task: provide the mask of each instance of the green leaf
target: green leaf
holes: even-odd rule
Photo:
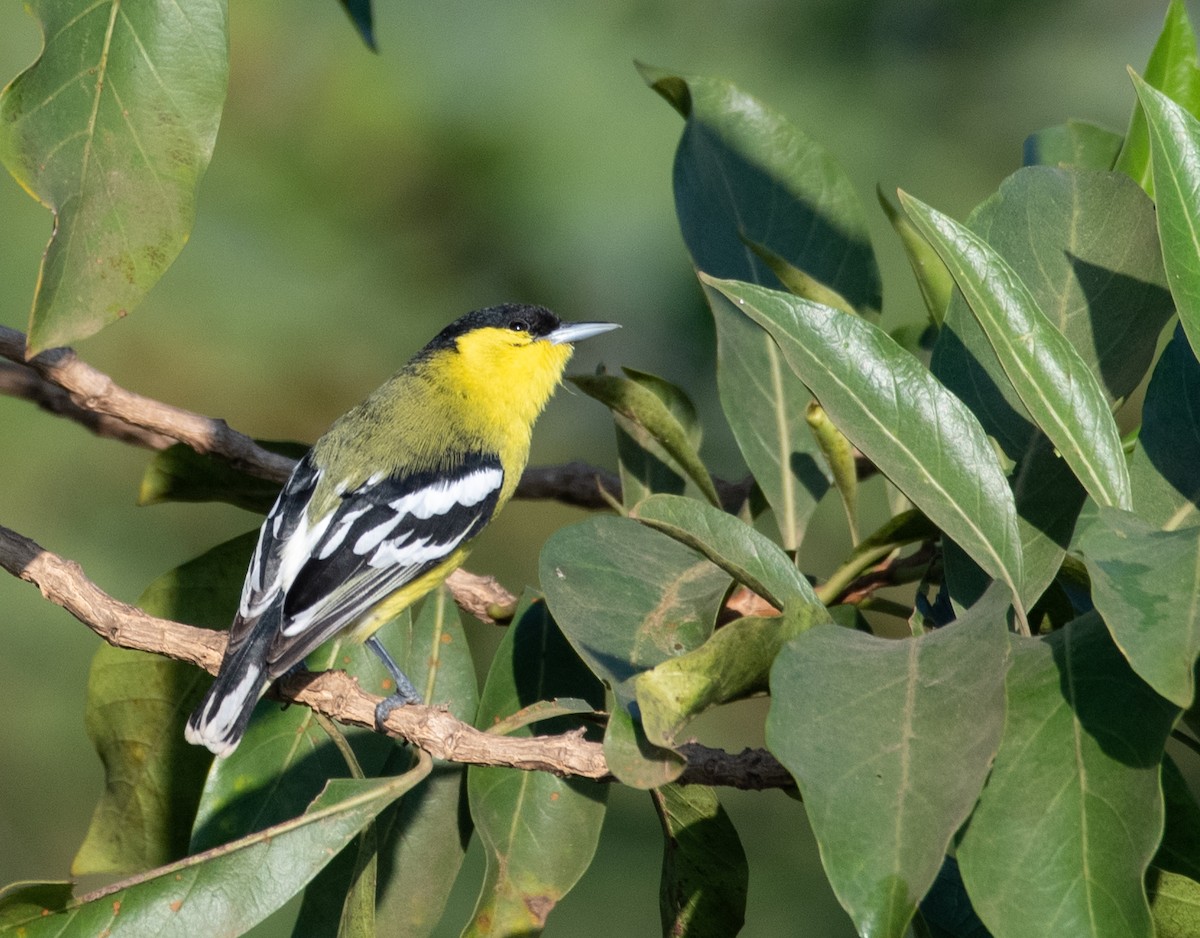
[[[1086,121],[1070,119],[1064,123],[1045,128],[1027,137],[1024,144],[1024,165],[1065,166],[1102,171],[1111,170],[1123,143],[1123,137],[1119,134]]]
[[[574,375],[567,378],[585,393],[603,403],[615,412],[643,428],[663,447],[714,505],[720,505],[720,498],[708,472],[690,440],[688,432],[658,395],[638,381],[611,375]]]
[[[1200,881],[1200,807],[1187,781],[1174,761],[1168,756],[1163,760],[1161,778],[1164,798],[1165,816],[1163,836],[1153,862],[1155,867],[1184,875]]]
[[[138,495],[138,504],[143,506],[171,502],[196,502],[221,501],[265,515],[279,494],[281,484],[245,474],[236,469],[225,459],[198,453],[186,444],[176,444],[155,454],[143,475]],[[299,459],[309,447],[291,442],[256,441],[267,450]]]
[[[668,452],[656,441],[651,433],[636,422],[614,413],[617,435],[618,467],[622,485],[622,504],[628,508],[653,492],[684,493],[686,485],[684,473]],[[698,452],[701,440],[701,431],[694,405],[682,389],[658,376],[627,367],[623,369],[628,378],[652,392],[661,400],[683,429],[691,450]]]
[[[738,933],[744,922],[749,873],[746,857],[736,830],[711,787],[699,785],[667,785],[651,793],[664,832],[664,847],[660,897],[660,907],[663,935],[691,938],[727,938]]]
[[[900,238],[924,301],[931,322],[940,328],[954,289],[954,281],[938,254],[919,233],[908,219],[885,195],[882,188],[877,188],[877,198],[887,217]]]
[[[1130,482],[1120,438],[1102,389],[1090,369],[1063,334],[1048,320],[1025,284],[1008,263],[982,237],[903,192],[900,199],[910,217],[942,257],[987,336],[1007,376],[1028,412],[1068,463],[1090,495],[1101,504],[1131,508]]]
[[[790,367],[806,383],[840,429],[906,496],[996,578],[1008,584],[1016,597],[1022,573],[1013,496],[976,418],[915,359],[878,328],[861,319],[787,295],[746,284],[706,280],[710,304],[725,303],[759,323],[779,345]]]
[[[776,254],[768,248],[748,238],[743,237],[744,243],[760,258],[765,262],[781,283],[788,291],[800,297],[850,313],[856,312],[853,306],[836,291],[827,287],[815,278],[793,266],[784,258]]]
[[[60,911],[71,901],[74,883],[70,882],[17,882],[0,889],[0,934],[11,928],[18,928],[25,922],[38,919],[52,912]]]
[[[463,932],[465,936],[540,934],[553,907],[575,885],[592,861],[605,813],[606,785],[584,779],[564,779],[545,772],[528,772],[505,768],[472,766],[467,771],[471,813],[487,859],[487,871],[471,921]],[[524,599],[495,656],[480,701],[477,726],[484,727],[535,701],[562,696],[584,697],[598,709],[602,698],[601,687],[562,637],[543,601]],[[563,732],[582,725],[578,717],[562,717],[542,728],[544,732]],[[534,735],[528,727],[515,731],[519,735]]]
[[[1177,305],[1181,323],[1194,349],[1200,348],[1200,207],[1196,203],[1195,193],[1200,185],[1200,122],[1178,104],[1131,73],[1141,106],[1149,122],[1155,196],[1163,258],[1173,296]]]
[[[109,887],[47,915],[31,911],[26,921],[0,923],[0,935],[40,938],[110,934],[153,935],[165,938],[241,934],[268,916],[294,895],[383,808],[418,783],[431,769],[427,755],[418,768],[402,776],[364,781],[343,779],[332,782],[304,815],[237,841]]]
[[[1004,736],[990,777],[956,853],[975,910],[996,938],[1078,934],[1099,938],[1149,938],[1152,932],[1143,878],[1157,844],[1163,814],[1158,772],[1165,742],[1178,711],[1155,693],[1129,667],[1097,614],[1089,613],[1044,639],[1015,639],[1007,683],[1007,716]]]
[[[721,510],[692,499],[671,495],[657,495],[642,501],[631,513],[631,517],[659,531],[701,553],[735,579],[781,610],[807,606],[820,606],[810,584],[787,555],[773,542],[740,519]]]
[[[1161,32],[1144,71],[1146,82],[1180,103],[1193,114],[1200,113],[1200,65],[1197,59],[1196,40],[1183,0],[1171,0]],[[1143,103],[1134,109],[1121,151],[1113,167],[1129,175],[1151,196],[1155,196],[1157,184],[1152,185],[1151,164],[1152,145]]]
[[[598,516],[556,531],[547,541],[540,556],[539,578],[552,614],[572,646],[597,676],[613,689],[641,671],[699,646],[711,633],[731,578],[694,550],[629,519]]]
[[[676,154],[674,172],[676,209],[683,236],[697,269],[716,277],[735,279],[776,287],[781,286],[767,262],[746,245],[752,242],[846,298],[862,314],[879,312],[881,288],[864,209],[847,175],[829,153],[790,122],[724,79],[678,75],[639,65],[643,79],[682,115],[686,123]]]
[[[372,0],[339,0],[366,46],[372,51],[377,51],[374,29],[372,6]]]
[[[809,391],[784,363],[778,347],[763,331],[724,303],[710,303],[717,334],[717,384],[722,408],[745,462],[772,510],[783,547],[791,552],[798,548],[811,515],[829,487],[832,475],[819,457],[819,448],[805,421],[806,409],[812,398]]]
[[[998,747],[1004,723],[1004,676],[1008,651],[1006,623],[1009,602],[1002,585],[996,585],[956,623],[912,640],[886,640],[830,625],[812,629],[785,646],[771,672],[771,706],[767,723],[767,745],[796,778],[833,889],[863,936],[902,936],[922,896],[934,881],[952,836],[971,813]]]
[[[971,214],[970,228],[1005,258],[1032,293],[1040,309],[1052,312],[1054,325],[1070,340],[1099,382],[1111,407],[1117,406],[1140,384],[1155,355],[1157,334],[1173,314],[1157,241],[1153,204],[1135,184],[1122,174],[1070,171],[1039,167],[1020,170],[1004,181],[999,191]],[[1011,474],[1024,559],[1023,599],[1032,606],[1053,579],[1062,562],[1085,493],[1068,466],[1034,422],[1007,377],[983,329],[960,295],[954,296],[930,363],[933,373],[978,416],[986,432],[1014,466]],[[987,583],[973,583],[953,551],[947,551],[947,580],[956,599],[968,603]]]
[[[30,354],[86,337],[132,310],[170,265],[187,240],[194,219],[196,190],[210,159],[225,96],[228,67],[227,14],[225,0],[198,0],[185,6],[164,2],[132,4],[78,0],[37,0],[30,5],[46,39],[43,54],[0,93],[0,158],[18,183],[55,214],[54,232],[44,255],[33,304],[28,341]]]
[[[196,667],[157,656],[103,645],[95,653],[89,678],[85,719],[88,733],[105,767],[105,789],[95,808],[91,824],[71,867],[75,875],[124,873],[151,868],[184,856],[188,851],[188,834],[211,758],[204,750],[185,744],[183,725],[211,679]],[[257,535],[253,531],[220,545],[156,579],[141,596],[137,605],[149,614],[206,628],[226,628],[233,616],[244,575]]]
[[[195,853],[281,822],[298,814],[325,785],[328,780],[347,776],[350,771],[311,710],[305,707],[282,707],[277,701],[261,700],[243,739],[233,754],[213,761],[196,814],[190,849]],[[353,675],[366,692],[387,696],[391,688],[391,677],[368,648],[335,638],[307,657],[307,666],[316,671],[337,667]],[[396,744],[390,738],[365,729],[345,727],[344,732],[366,774],[376,775]],[[375,633],[388,646],[409,615],[407,611]]]
[[[547,540],[540,558],[539,577],[552,613],[579,656],[614,691],[617,711],[627,711],[634,699],[633,679],[642,671],[700,646],[709,637],[730,585],[730,576],[692,549],[629,519],[599,516],[558,531]],[[650,745],[639,727],[613,713],[604,744],[610,768],[623,782],[640,787],[654,787],[676,778],[685,764],[679,756]]]
[[[1142,426],[1129,464],[1138,516],[1169,531],[1200,520],[1200,480],[1195,471],[1200,464],[1200,364],[1180,325],[1165,348],[1147,387],[1142,409]]]
[[[779,287],[783,286],[766,259],[804,274],[840,296],[862,314],[873,315],[879,311],[881,288],[864,209],[847,176],[830,154],[792,124],[725,80],[678,76],[641,66],[641,76],[685,118],[686,124],[677,149],[673,174],[676,209],[683,237],[696,267],[710,275]],[[774,344],[741,317],[713,307],[718,343],[718,389],[723,410],[744,458],[775,515],[785,550],[797,549],[815,505],[828,489],[829,476],[802,419],[810,394],[783,365]]]
[[[1078,548],[1083,555],[1091,580],[1092,598],[1116,642],[1135,671],[1161,695],[1186,710],[1194,699],[1194,667],[1200,651],[1200,525],[1174,531],[1161,531],[1132,514],[1102,507],[1079,537]]]
[[[424,784],[384,810],[375,821],[375,839],[378,845],[377,882],[370,885],[371,913],[361,910],[355,928],[374,917],[381,925],[379,934],[398,934],[413,938],[429,934],[440,920],[472,832],[465,796],[465,766],[435,760],[431,774]],[[390,652],[430,706],[445,707],[461,720],[474,720],[478,693],[473,663],[456,607],[444,587],[428,595],[416,617],[406,616],[386,632]],[[343,900],[361,863],[359,843],[352,843],[307,886],[294,933],[299,938],[341,935]],[[378,773],[384,775],[400,774],[412,767],[417,755],[407,747],[392,746]]]

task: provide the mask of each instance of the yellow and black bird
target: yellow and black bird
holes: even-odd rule
[[[322,643],[345,630],[353,640],[367,641],[395,677],[396,691],[376,711],[379,722],[397,705],[421,700],[411,683],[373,635],[381,625],[442,582],[466,558],[470,544],[512,495],[527,462],[533,425],[561,379],[575,342],[618,327],[606,322],[563,323],[551,311],[536,306],[504,305],[468,313],[443,330],[377,391],[336,421],[299,462],[262,526],[218,677],[186,725],[187,740],[226,756],[240,743],[255,704],[272,681],[295,667]]]

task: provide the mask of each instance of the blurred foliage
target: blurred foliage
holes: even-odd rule
[[[662,375],[694,394],[703,434],[702,457],[716,475],[737,479],[744,471],[711,379],[716,336],[676,223],[669,173],[680,124],[641,83],[632,60],[732,80],[800,126],[834,155],[860,198],[899,183],[960,219],[1021,162],[1020,140],[1070,114],[1123,132],[1135,97],[1121,65],[1144,62],[1164,17],[1159,2],[995,0],[981,4],[860,0],[635,3],[380,4],[374,25],[379,55],[368,54],[336,5],[232,4],[229,96],[189,245],[135,313],[80,346],[85,358],[131,389],[219,417],[256,436],[310,440],[457,313],[506,298],[542,302],[575,319],[612,319],[626,324],[603,348],[604,359]],[[0,521],[73,558],[110,593],[130,601],[157,575],[257,524],[257,517],[232,507],[168,504],[133,510],[146,457],[4,398],[0,402],[8,440]],[[25,707],[1,724],[0,882],[62,875],[85,830],[103,780],[84,733],[82,713],[94,638],[24,584],[0,579],[0,624],[9,640],[0,682]],[[747,936],[794,931],[796,882],[803,882],[805,924],[818,935],[855,933],[825,883],[802,816],[780,793],[721,792],[721,801],[741,834],[751,868]],[[599,920],[613,933],[649,933],[657,920],[654,893],[661,841],[648,800],[616,787],[593,868],[555,913],[554,925],[571,934]],[[24,330],[50,216],[14,185],[0,182],[5,244],[0,253],[0,322]],[[516,586],[535,580],[538,546],[579,513],[555,505],[511,505],[472,557],[472,565]],[[534,462],[581,458],[612,465],[611,426],[599,407],[564,393],[547,414],[535,439]],[[925,319],[925,305],[885,214],[868,210],[867,223],[884,284],[883,326]],[[752,745],[765,708],[752,700],[699,718],[690,728],[715,745]],[[12,3],[0,9],[0,81],[27,67],[40,47],[34,22]],[[827,498],[813,515],[802,555],[842,556],[839,507]],[[879,486],[860,496],[863,529],[872,531],[889,513]],[[475,622],[467,637],[487,661],[498,636]],[[456,887],[450,907],[469,911],[475,895]],[[585,346],[575,368],[590,372],[598,354]],[[464,869],[479,878],[477,847]]]

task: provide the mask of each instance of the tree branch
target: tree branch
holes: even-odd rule
[[[226,640],[226,634],[153,617],[108,595],[85,576],[79,565],[45,550],[33,541],[0,526],[0,567],[37,587],[47,599],[67,610],[111,645],[158,654],[197,665],[214,674],[218,669]],[[455,762],[509,767],[608,780],[610,775],[601,745],[584,739],[578,731],[557,736],[511,737],[483,733],[441,709],[411,705],[394,710],[385,724],[387,734],[408,740],[438,758]],[[284,701],[301,704],[345,724],[374,728],[374,710],[380,699],[362,690],[354,679],[340,671],[294,674],[276,683],[275,694]],[[691,742],[681,748],[689,762],[681,781],[749,789],[788,788],[794,784],[788,772],[767,752],[751,749],[736,755]]]

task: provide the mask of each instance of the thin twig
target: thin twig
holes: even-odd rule
[[[66,609],[111,645],[158,654],[197,665],[214,674],[218,670],[226,638],[226,634],[153,617],[111,597],[86,577],[79,565],[45,550],[31,540],[0,526],[0,567],[36,586],[48,600]],[[389,735],[404,738],[437,758],[462,763],[511,767],[599,779],[611,778],[601,745],[584,739],[579,733],[534,737],[506,737],[484,733],[441,709],[412,705],[393,710],[384,727]],[[281,700],[304,705],[343,724],[373,728],[379,698],[362,690],[354,679],[340,670],[320,673],[299,673],[278,681],[274,692]],[[750,749],[735,755],[692,742],[681,748],[689,762],[682,781],[754,789],[791,787],[793,783],[787,772],[768,752]]]

